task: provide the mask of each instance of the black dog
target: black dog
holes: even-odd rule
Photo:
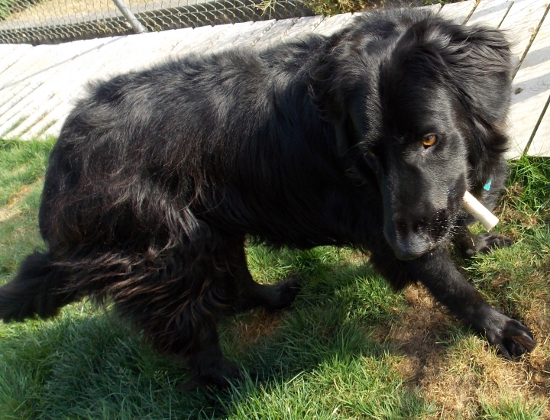
[[[50,157],[39,216],[40,229],[49,251],[34,253],[24,261],[17,276],[0,290],[0,316],[4,321],[53,316],[64,305],[88,295],[100,301],[109,300],[151,338],[158,349],[187,360],[195,373],[184,388],[210,383],[224,385],[240,371],[222,355],[215,326],[223,314],[259,306],[275,310],[289,305],[298,293],[298,279],[292,278],[277,285],[258,285],[247,270],[244,245],[246,235],[274,246],[308,248],[320,245],[350,246],[370,252],[372,262],[397,290],[412,281],[421,281],[448,310],[479,332],[506,357],[518,356],[536,346],[529,328],[493,309],[455,268],[445,247],[453,239],[466,256],[511,243],[506,237],[490,234],[472,236],[466,225],[474,220],[460,206],[466,189],[493,208],[508,176],[503,155],[508,142],[503,130],[511,87],[510,45],[498,30],[455,25],[421,10],[376,13],[364,16],[331,37],[315,36],[257,51],[236,50],[175,60],[149,70],[126,74],[92,86],[88,97],[80,101],[67,120]]]

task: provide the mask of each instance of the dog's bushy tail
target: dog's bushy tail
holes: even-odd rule
[[[0,288],[0,317],[4,322],[13,321],[21,321],[36,315],[43,319],[56,315],[61,307],[73,301],[75,296],[64,288],[66,280],[62,269],[54,264],[51,253],[34,252],[23,261],[15,278]]]

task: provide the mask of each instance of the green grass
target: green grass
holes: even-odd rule
[[[48,140],[39,142],[34,141],[30,142],[23,142],[15,140],[9,141],[4,140],[0,142],[0,207],[7,205],[12,198],[21,190],[23,186],[31,184],[43,176],[47,162],[47,157],[55,139],[52,138]]]
[[[420,288],[412,287],[395,295],[368,263],[368,259],[351,250],[321,247],[301,252],[289,250],[274,252],[262,246],[248,246],[247,253],[252,273],[259,282],[277,282],[290,273],[299,273],[308,280],[292,308],[276,315],[255,311],[226,319],[219,328],[225,353],[236,363],[263,376],[262,382],[249,379],[227,390],[203,389],[184,395],[176,389],[190,374],[185,367],[152,351],[143,339],[106,311],[84,302],[65,307],[58,318],[46,321],[32,320],[18,324],[0,324],[0,419],[415,419],[434,418],[537,419],[549,417],[548,403],[550,346],[546,339],[550,325],[549,315],[550,233],[548,229],[550,162],[544,159],[524,159],[513,164],[509,191],[502,204],[501,224],[496,228],[516,241],[512,247],[481,256],[465,265],[467,275],[492,303],[529,324],[540,342],[534,353],[516,363],[504,361],[478,337],[441,312]],[[10,279],[23,257],[34,249],[43,246],[35,226],[46,156],[54,141],[49,142],[0,141],[0,284]]]

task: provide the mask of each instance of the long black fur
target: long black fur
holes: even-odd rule
[[[474,237],[466,227],[474,220],[461,209],[461,198],[468,189],[492,209],[508,177],[503,154],[508,144],[503,128],[508,109],[512,69],[508,42],[499,30],[455,25],[422,10],[375,12],[355,19],[349,26],[330,37],[315,35],[262,50],[231,50],[209,55],[193,55],[91,85],[87,97],[79,101],[65,123],[50,158],[39,215],[40,230],[49,251],[29,256],[14,279],[0,289],[0,316],[4,321],[53,316],[61,306],[88,295],[100,301],[112,300],[117,310],[146,332],[158,349],[189,361],[195,373],[184,388],[210,383],[222,385],[240,373],[221,353],[215,324],[223,314],[256,306],[277,309],[290,305],[298,290],[298,279],[292,278],[278,285],[262,286],[251,280],[243,246],[247,236],[272,245],[308,248],[320,245],[350,246],[370,252],[372,261],[396,290],[413,281],[421,281],[448,310],[481,333],[508,358],[530,350],[536,345],[528,328],[492,308],[455,268],[445,248],[454,239],[466,257],[511,243],[506,237],[488,234]],[[482,188],[492,179],[490,191]]]

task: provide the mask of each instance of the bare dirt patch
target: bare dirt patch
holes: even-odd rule
[[[257,345],[277,332],[279,328],[283,314],[282,312],[270,312],[259,309],[238,318],[231,326],[230,331],[231,336],[229,340],[234,343],[234,348],[239,352],[244,352],[248,349]]]
[[[525,313],[525,321],[532,329],[539,342],[533,353],[524,357],[517,361],[508,361],[496,354],[495,349],[489,347],[483,338],[473,335],[464,339],[456,339],[451,336],[452,327],[459,324],[445,313],[445,309],[436,303],[424,287],[417,285],[411,285],[405,291],[405,296],[411,307],[389,330],[380,330],[376,335],[379,339],[395,346],[404,357],[396,367],[408,385],[419,390],[421,396],[434,405],[435,413],[432,418],[453,418],[474,419],[482,415],[484,406],[498,407],[508,402],[522,401],[527,407],[544,405],[550,394],[550,358],[549,339],[545,337],[543,332],[549,330],[549,319],[543,300],[538,304],[534,301],[532,308]],[[550,419],[550,411],[546,406],[541,418]]]
[[[398,322],[390,327],[389,331],[381,328],[374,336],[396,347],[398,352],[406,356],[403,360],[400,368],[408,383],[418,385],[425,375],[424,371],[429,360],[440,358],[445,351],[445,346],[441,340],[446,333],[448,325],[453,320],[445,314],[443,308],[435,302],[426,289],[419,285],[411,285],[405,289],[404,294],[411,307],[409,311],[401,316]]]
[[[41,182],[43,180],[41,179],[36,182],[30,185],[26,185],[19,190],[10,200],[7,206],[0,207],[0,222],[7,220],[20,212],[20,210],[17,206],[22,200],[30,191],[37,182]]]

